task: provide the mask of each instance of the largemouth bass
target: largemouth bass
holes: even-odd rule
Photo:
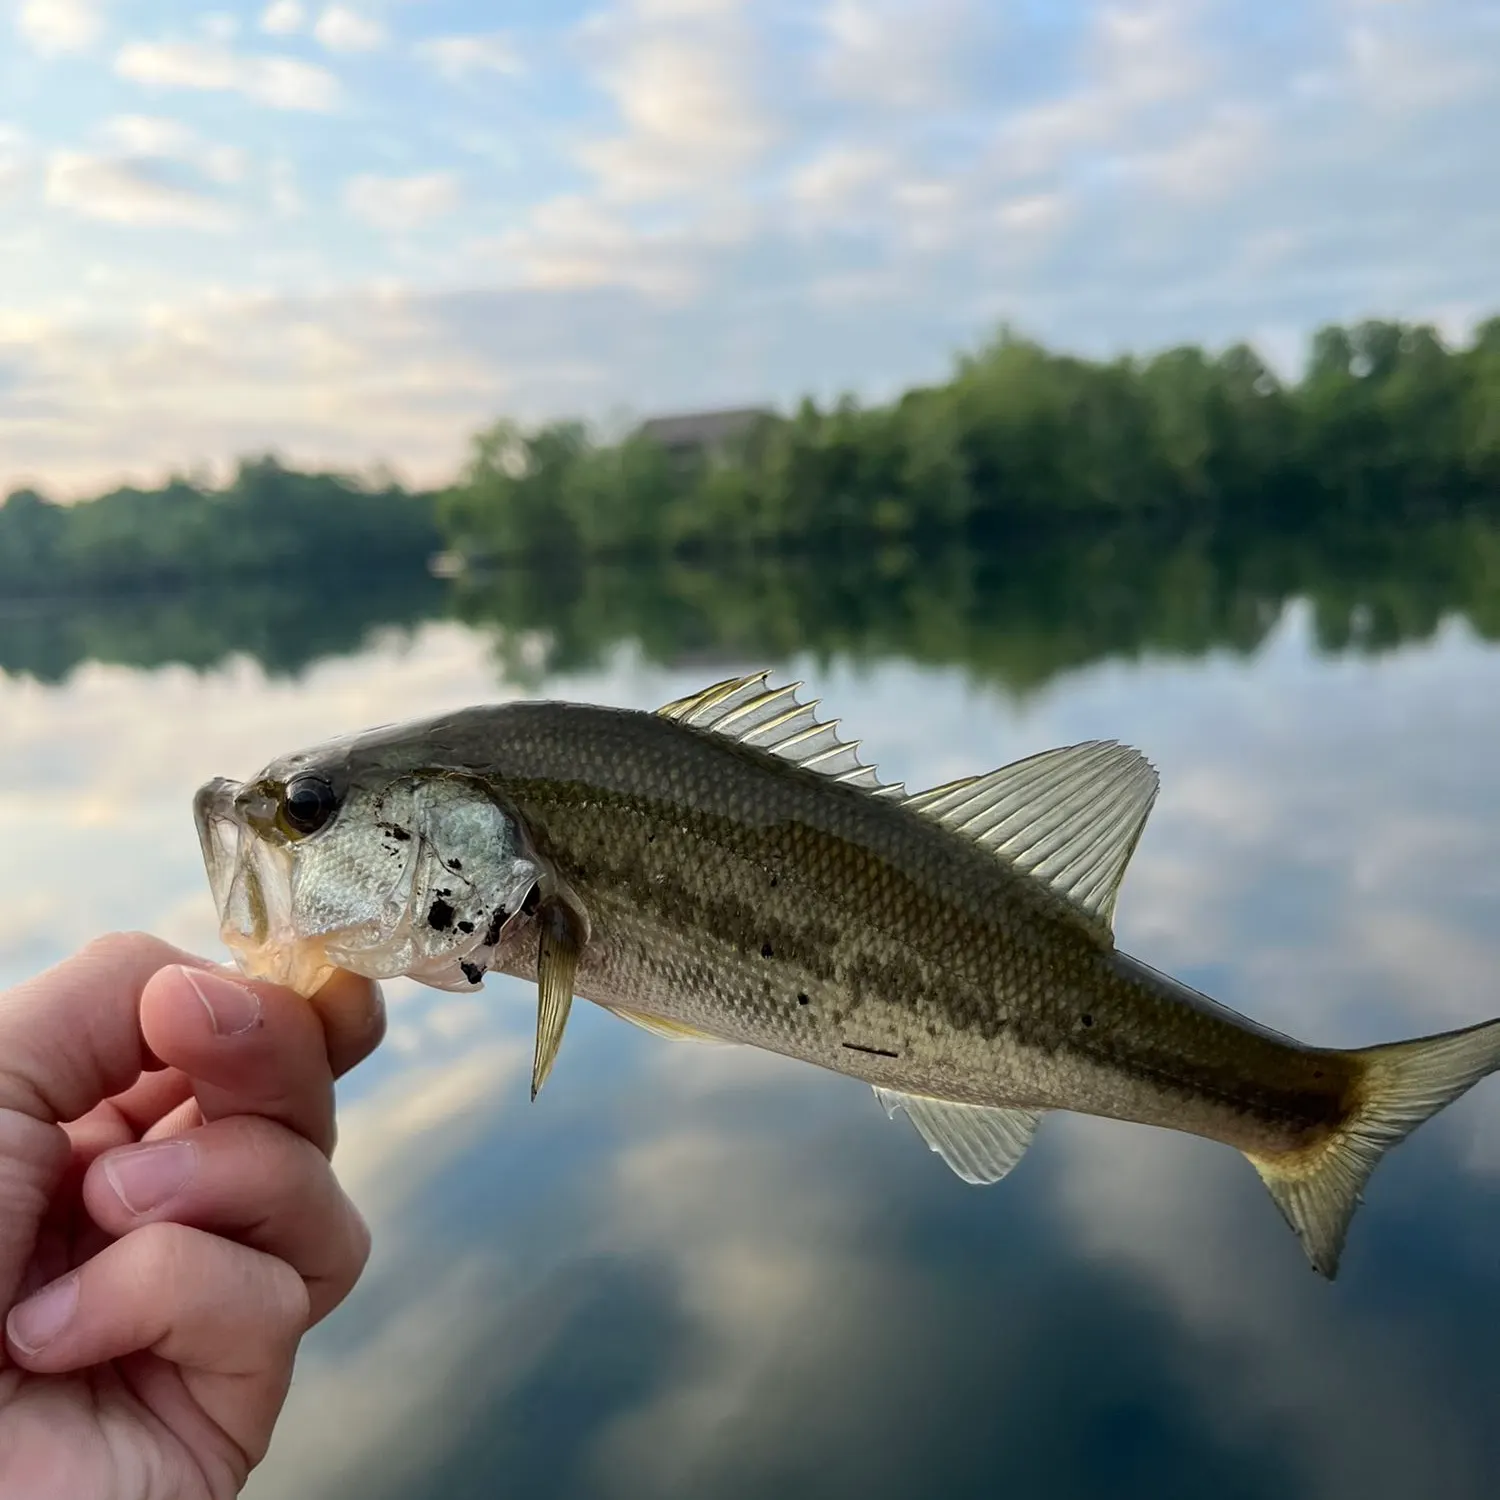
[[[491,969],[538,983],[533,1099],[554,1063],[575,995],[666,1037],[747,1043],[869,1081],[889,1115],[903,1109],[932,1149],[966,1182],[997,1182],[1018,1162],[1046,1110],[1068,1110],[1192,1132],[1236,1147],[1251,1160],[1318,1271],[1332,1278],[1363,1183],[1386,1150],[1500,1064],[1500,1023],[1351,1052],[1308,1046],[1257,1024],[1116,949],[1111,928],[1116,893],[1157,792],[1157,774],[1137,751],[1109,741],[1074,745],[916,794],[884,783],[792,687],[770,688],[765,673],[717,684],[654,714],[568,703],[522,701],[376,729],[278,759],[242,785],[218,779],[199,790],[194,809],[224,938],[245,972],[313,993],[337,966],[379,979],[405,974],[442,989],[475,990]]]

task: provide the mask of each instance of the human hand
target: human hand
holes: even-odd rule
[[[369,1255],[368,1229],[333,1177],[334,1078],[372,1052],[384,1031],[379,991],[352,975],[338,974],[311,1003],[284,989],[243,981],[143,934],[99,939],[70,960],[0,996],[0,1305],[9,1310],[0,1362],[0,1500],[219,1500],[237,1494],[265,1452],[288,1388],[299,1338],[349,1293]]]

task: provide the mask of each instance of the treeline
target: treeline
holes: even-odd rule
[[[959,363],[947,384],[911,391],[893,404],[865,407],[848,398],[827,410],[805,401],[792,417],[765,416],[727,443],[687,454],[670,452],[640,432],[617,443],[597,443],[583,424],[562,421],[527,430],[503,421],[478,438],[463,480],[439,498],[440,521],[452,547],[476,558],[572,559],[616,555],[679,555],[816,548],[858,539],[924,543],[936,537],[985,542],[1019,524],[1078,519],[1305,522],[1320,517],[1370,518],[1500,507],[1500,317],[1483,324],[1468,347],[1450,350],[1431,327],[1384,322],[1325,328],[1315,336],[1302,380],[1286,384],[1245,344],[1214,355],[1192,347],[1103,363],[1054,353],[1009,332]]]
[[[270,576],[290,570],[323,577],[348,576],[397,565],[420,567],[441,544],[432,496],[410,494],[394,484],[366,484],[336,473],[300,473],[267,458],[242,462],[231,484],[216,490],[179,478],[156,490],[123,488],[88,502],[62,506],[29,489],[13,493],[0,508],[0,596],[153,584],[190,585],[201,581]]]
[[[958,364],[950,380],[881,406],[803,404],[792,416],[766,415],[709,448],[669,449],[644,432],[607,444],[573,421],[526,429],[502,421],[479,437],[462,480],[437,497],[326,473],[297,473],[268,458],[245,462],[222,490],[178,479],[157,490],[126,489],[66,507],[24,490],[0,505],[0,597],[309,572],[320,577],[420,566],[444,547],[476,559],[576,566],[587,558],[690,558],[829,553],[847,545],[934,548],[960,541],[991,547],[1018,532],[1057,524],[1292,525],[1500,511],[1500,317],[1481,325],[1468,346],[1451,350],[1430,327],[1376,321],[1317,333],[1301,380],[1285,384],[1244,344],[1213,355],[1192,347],[1105,362],[1054,354],[1008,332]]]

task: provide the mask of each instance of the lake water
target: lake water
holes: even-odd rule
[[[343,1086],[341,1174],[374,1228],[375,1254],[361,1287],[310,1339],[255,1500],[459,1500],[463,1497],[1236,1497],[1489,1497],[1500,1491],[1500,1079],[1482,1085],[1391,1156],[1372,1180],[1336,1284],[1316,1279],[1250,1168],[1230,1150],[1172,1133],[1059,1115],[1012,1176],[992,1189],[965,1187],[858,1083],[744,1049],[673,1046],[582,1005],[542,1100],[526,1102],[535,991],[494,976],[478,998],[392,985],[389,1043]],[[0,616],[0,987],[110,928],[145,927],[202,952],[220,952],[188,809],[193,788],[212,774],[243,776],[278,751],[371,723],[526,693],[651,707],[739,669],[804,678],[886,774],[917,788],[1084,737],[1135,742],[1160,768],[1163,791],[1125,882],[1117,922],[1120,945],[1259,1018],[1316,1043],[1361,1045],[1500,1014],[1500,650],[1492,643],[1500,551],[1449,539],[1439,568],[1418,543],[1345,549],[1325,541],[1316,578],[1242,549],[1091,549],[920,564],[901,556],[819,568],[471,582],[452,599],[425,581],[242,591],[108,606],[8,606]]]

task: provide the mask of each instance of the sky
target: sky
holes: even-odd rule
[[[937,377],[1005,320],[1055,346],[1096,354],[1248,338],[1288,373],[1318,323],[1376,315],[1432,320],[1454,341],[1500,304],[1500,4],[1446,0],[576,0],[282,0],[207,8],[177,0],[0,0],[0,494],[25,481],[64,498],[177,472],[213,474],[250,452],[440,483],[459,468],[473,432],[497,417],[586,416],[607,433],[648,414],[853,393],[872,401]]]

